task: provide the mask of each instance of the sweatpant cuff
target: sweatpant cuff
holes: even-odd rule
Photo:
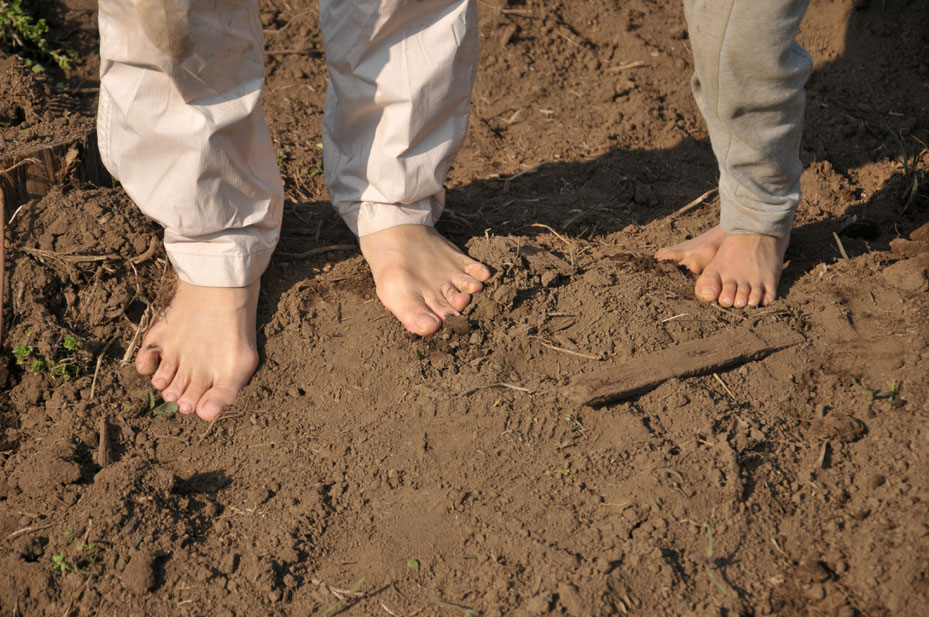
[[[796,208],[800,198],[799,190],[782,197],[768,197],[761,199],[749,194],[746,190],[736,185],[734,192],[726,182],[721,181],[719,186],[721,210],[720,219],[721,228],[728,234],[752,234],[767,235],[782,238],[789,236],[792,230]]]
[[[432,196],[407,205],[388,204],[372,202],[355,202],[336,205],[337,210],[346,224],[356,236],[363,236],[375,233],[398,225],[422,225],[434,227],[444,208],[444,196]]]
[[[183,281],[197,286],[216,287],[245,287],[259,279],[269,264],[273,248],[246,253],[205,254],[179,251],[168,245],[166,251],[178,277]]]

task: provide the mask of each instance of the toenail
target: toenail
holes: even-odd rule
[[[157,389],[161,390],[167,386],[167,382],[164,378],[153,379],[152,383]]]
[[[423,315],[414,320],[417,327],[424,329],[432,327],[439,323],[440,323],[437,319],[427,315]]]
[[[221,414],[223,410],[222,404],[213,400],[208,400],[201,406],[201,415],[208,419],[214,418]]]

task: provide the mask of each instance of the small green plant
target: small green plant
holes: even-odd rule
[[[717,568],[718,562],[714,557],[714,538],[712,530],[708,524],[704,522],[703,527],[706,536],[707,544],[705,555],[697,555],[692,557],[693,560],[703,565],[705,573],[711,582],[724,594],[728,593],[727,589],[714,575],[713,570]]]
[[[156,418],[166,418],[174,415],[179,412],[179,407],[176,402],[167,401],[152,409],[152,416]]]
[[[284,151],[277,151],[276,158],[278,165],[282,165],[285,161],[289,160],[290,157],[288,153]]]
[[[318,176],[324,173],[323,165],[322,161],[318,161],[310,168],[309,172],[310,176]],[[316,149],[322,152],[323,148],[323,143],[316,143]]]
[[[564,421],[570,425],[571,431],[576,432],[583,432],[585,429],[584,425],[581,422],[580,418],[570,413],[564,414]]]
[[[54,570],[62,574],[74,570],[74,566],[68,562],[64,553],[56,553],[51,558]]]
[[[321,615],[321,617],[325,617],[337,609],[347,601],[351,601],[357,597],[357,593],[366,578],[363,577],[357,581],[344,597],[341,598],[329,606]]]
[[[858,386],[867,392],[871,399],[872,400],[888,399],[892,402],[899,393],[901,382],[896,380],[891,380],[891,381],[886,389],[882,388],[873,389],[865,385],[856,379],[855,382]]]
[[[55,377],[67,382],[86,374],[88,370],[83,353],[83,342],[72,333],[64,337],[55,352],[54,359],[48,362],[51,374]]]
[[[31,358],[34,351],[34,347],[20,343],[16,345],[13,352],[14,356],[17,360],[17,363],[21,365]]]
[[[74,545],[76,538],[71,527],[66,527],[65,534],[69,548],[51,556],[52,569],[61,574],[69,572],[74,572],[84,575],[89,575],[93,573],[93,569],[98,563],[98,546],[94,543]]]
[[[408,569],[418,572],[420,568],[420,562],[414,558],[410,558],[407,562]]]
[[[46,363],[37,353],[34,347],[20,343],[14,348],[13,353],[17,361],[17,365],[22,366],[34,374],[40,374],[46,369]]]
[[[73,62],[78,56],[77,52],[65,44],[52,45],[45,36],[49,31],[49,27],[45,19],[36,19],[22,7],[22,0],[0,0],[0,45],[18,54],[25,64],[38,74],[45,71],[44,63],[51,63],[66,72],[73,69]]]
[[[54,377],[66,381],[71,381],[87,373],[88,371],[86,359],[88,355],[83,349],[83,342],[73,334],[65,336],[50,357],[42,355],[33,346],[22,343],[16,345],[13,352],[19,366],[22,366],[34,374],[40,374],[47,371]]]
[[[165,418],[175,415],[179,410],[177,403],[169,401],[164,401],[158,406],[154,390],[149,390],[147,394],[147,408],[148,410],[154,418]]]

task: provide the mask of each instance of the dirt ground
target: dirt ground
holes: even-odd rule
[[[151,313],[167,300],[172,278],[154,224],[143,218],[121,189],[65,179],[43,198],[8,212],[5,330],[0,383],[0,615],[113,616],[285,615],[491,616],[923,616],[929,614],[929,278],[929,156],[918,156],[929,141],[929,5],[921,0],[814,0],[799,39],[815,58],[802,151],[804,194],[777,303],[763,310],[728,310],[694,301],[691,275],[650,258],[656,248],[708,229],[719,216],[713,197],[681,214],[678,210],[714,186],[716,169],[704,126],[691,98],[689,42],[679,3],[648,0],[481,0],[481,57],[468,140],[451,174],[443,232],[493,268],[494,277],[463,315],[426,340],[407,334],[376,300],[369,271],[356,250],[306,251],[354,241],[325,200],[319,148],[326,79],[315,2],[262,0],[268,75],[264,107],[282,164],[288,199],[280,248],[263,280],[259,319],[260,367],[234,407],[214,424],[163,411],[127,362]],[[98,67],[93,1],[35,2],[83,57],[67,80],[37,79],[8,57],[1,60],[0,149],[5,156],[91,127]],[[774,325],[801,332],[803,343],[714,374],[670,381],[630,399],[594,409],[576,404],[571,387],[581,376],[634,363],[674,344]]]

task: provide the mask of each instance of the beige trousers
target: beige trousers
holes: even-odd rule
[[[273,147],[260,107],[264,53],[256,0],[197,1],[193,0],[101,0],[99,14],[101,41],[101,94],[98,112],[98,139],[103,162],[143,212],[165,226],[165,248],[181,280],[208,286],[247,286],[265,270],[279,235],[284,194]],[[476,0],[320,0],[320,17],[330,78],[323,129],[325,178],[332,202],[354,233],[364,236],[400,224],[434,224],[444,207],[443,181],[467,131],[469,101],[477,62]]]

